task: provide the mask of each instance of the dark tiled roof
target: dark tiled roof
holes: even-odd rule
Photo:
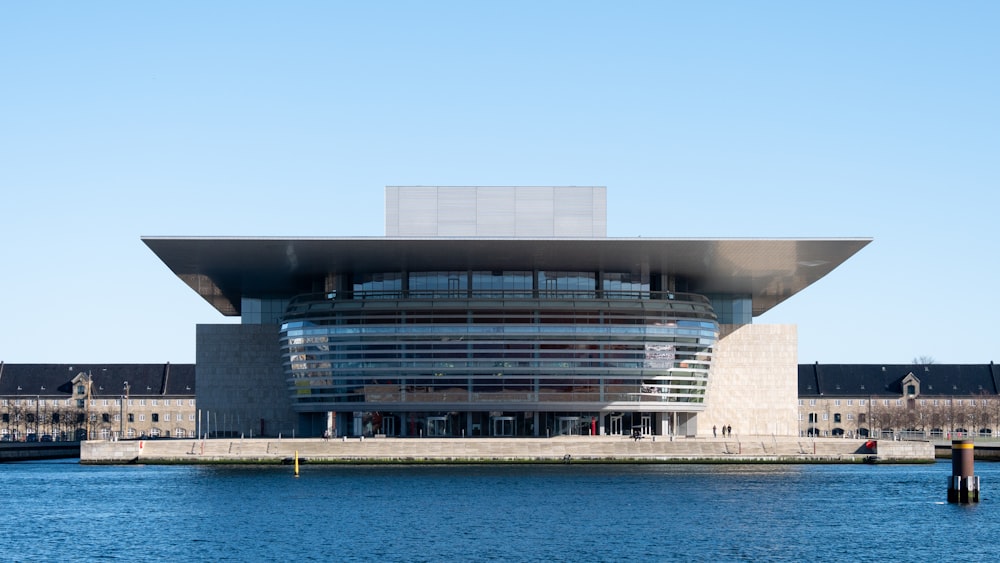
[[[124,382],[129,382],[130,396],[195,395],[195,364],[162,364],[0,364],[0,396],[47,396],[63,398],[71,394],[71,381],[80,373],[90,374],[93,379],[92,396],[117,396],[121,394]]]
[[[986,364],[827,364],[799,364],[798,385],[800,397],[817,396],[851,396],[882,395],[899,396],[903,394],[902,381],[911,372],[920,382],[920,395],[958,395],[997,394],[1000,389],[1000,371],[994,363]]]

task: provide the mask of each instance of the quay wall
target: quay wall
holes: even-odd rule
[[[9,442],[0,444],[0,462],[24,461],[35,460],[76,458],[80,456],[80,442]]]
[[[624,437],[599,436],[593,437],[519,438],[433,438],[301,439],[197,439],[138,441],[86,441],[81,446],[81,464],[287,464],[297,455],[301,463],[332,464],[556,463],[852,463],[875,462],[900,463],[929,463],[934,461],[934,446],[926,442],[887,442],[872,450],[865,441],[834,438],[803,439],[756,436],[721,439],[688,438],[671,440],[663,437],[636,439]]]

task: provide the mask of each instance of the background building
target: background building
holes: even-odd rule
[[[871,239],[675,239],[606,237],[606,190],[602,187],[388,187],[386,197],[386,237],[340,238],[215,238],[147,237],[142,239],[175,274],[224,315],[241,317],[242,324],[200,325],[197,331],[198,404],[223,422],[217,429],[235,433],[318,435],[330,431],[340,434],[537,436],[588,433],[707,434],[714,425],[733,426],[733,432],[796,435],[796,335],[794,326],[754,325],[751,320],[817,281],[869,243]]]
[[[1000,403],[997,399],[1000,388],[1000,370],[992,363],[976,365],[941,364],[882,365],[804,364],[799,366],[799,433],[804,436],[832,436],[938,438],[961,436],[991,437],[996,435],[1000,421]]]
[[[64,440],[157,437],[188,437],[196,435],[197,427],[195,393],[195,370],[193,364],[111,364],[89,365],[41,364],[5,364],[0,361],[0,439],[18,441],[60,441]]]

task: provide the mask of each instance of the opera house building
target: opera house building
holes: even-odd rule
[[[714,427],[731,427],[739,433],[798,435],[797,343],[795,326],[756,324],[752,321],[832,271],[870,242],[867,238],[757,239],[607,238],[605,187],[387,187],[385,193],[385,236],[316,238],[142,237],[145,243],[173,273],[222,314],[241,321],[197,326],[196,341],[197,402],[211,435],[381,436],[413,437],[607,435],[710,436]]]

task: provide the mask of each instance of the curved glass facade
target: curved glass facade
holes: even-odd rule
[[[370,276],[349,286],[353,291],[303,295],[290,302],[281,329],[281,343],[290,395],[298,412],[439,413],[445,417],[471,411],[493,413],[496,418],[508,411],[576,414],[586,421],[591,414],[617,411],[694,412],[703,410],[712,353],[720,330],[708,298],[693,294],[648,291],[650,285],[592,273],[470,272],[438,272],[401,275]]]

